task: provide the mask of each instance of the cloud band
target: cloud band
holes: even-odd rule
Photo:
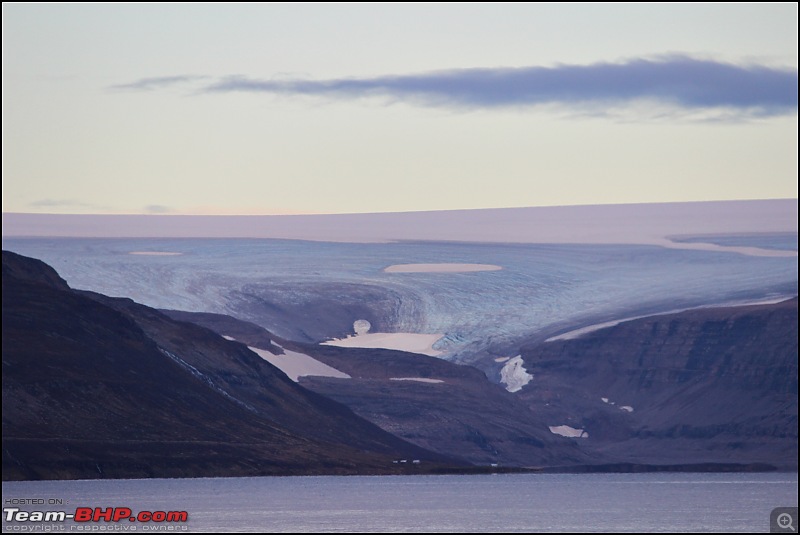
[[[639,101],[654,101],[688,110],[727,109],[757,115],[779,115],[796,113],[798,84],[796,69],[785,69],[759,65],[740,65],[684,56],[670,56],[652,59],[635,59],[619,63],[598,63],[587,65],[559,65],[551,67],[479,68],[365,78],[343,78],[323,80],[288,79],[267,80],[238,76],[223,78],[200,89],[205,93],[245,92],[313,96],[334,99],[354,99],[374,97],[429,106],[477,109],[547,105],[602,107],[622,106]],[[153,89],[152,78],[117,87]]]

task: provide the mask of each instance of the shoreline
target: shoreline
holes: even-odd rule
[[[527,467],[505,466],[468,466],[464,467],[443,465],[425,466],[426,463],[417,464],[407,463],[400,465],[393,464],[394,470],[344,473],[318,472],[252,475],[248,476],[204,476],[136,478],[55,479],[3,479],[3,485],[55,482],[94,481],[142,481],[212,479],[242,479],[268,477],[366,477],[423,475],[434,476],[464,475],[521,474],[603,474],[686,473],[773,473],[798,474],[798,469],[782,468],[766,463],[720,463],[709,462],[703,463],[669,464],[611,463],[605,464],[543,467],[537,466]]]

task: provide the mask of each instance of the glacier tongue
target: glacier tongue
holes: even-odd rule
[[[444,336],[436,344],[436,356],[466,364],[483,362],[483,369],[496,365],[488,360],[532,338],[563,337],[569,332],[641,316],[714,304],[793,296],[797,293],[797,257],[765,257],[639,245],[505,244],[430,242],[366,244],[242,239],[42,239],[5,237],[3,247],[48,262],[73,287],[111,295],[123,295],[152,307],[227,314],[262,326],[278,336],[299,341],[321,341],[355,331],[352,341],[364,342],[379,333],[437,333]],[[502,265],[502,270],[453,273],[386,273],[386,266],[413,263],[429,265]],[[796,232],[778,235],[726,235],[726,243],[778,247],[796,254]]]
[[[524,386],[530,382],[533,377],[524,367],[524,362],[521,356],[520,355],[508,360],[501,370],[500,374],[501,378],[500,381],[506,385],[506,390],[513,393],[521,390]]]

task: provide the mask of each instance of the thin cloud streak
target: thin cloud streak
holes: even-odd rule
[[[55,199],[47,198],[33,201],[28,203],[29,206],[37,208],[74,208],[91,209],[108,210],[107,206],[84,202],[76,199]]]
[[[419,74],[321,80],[284,79],[280,80],[263,80],[239,76],[224,78],[202,89],[206,93],[246,92],[313,96],[337,99],[352,99],[376,97],[428,106],[475,109],[548,105],[574,106],[607,109],[644,101],[654,101],[668,106],[692,110],[732,110],[752,117],[796,114],[798,84],[797,69],[783,69],[758,65],[739,65],[683,56],[669,56],[653,59],[634,59],[620,63],[597,63],[589,65],[559,65],[554,67],[482,68],[430,72]]]
[[[110,86],[108,89],[115,90],[150,91],[166,88],[171,86],[189,83],[209,78],[208,76],[202,75],[177,75],[173,76],[153,77],[143,78],[129,83]]]

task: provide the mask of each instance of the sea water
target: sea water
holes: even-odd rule
[[[698,532],[769,531],[770,512],[774,507],[798,506],[798,482],[797,473],[740,474],[647,473],[643,474],[528,474],[424,476],[334,476],[14,482],[3,482],[3,531],[41,530],[49,525],[55,531],[138,531],[169,530],[173,531],[354,532],[523,532],[535,531],[648,532]],[[188,520],[184,523],[101,522],[76,523],[9,522],[7,509],[74,512],[77,507],[131,509],[134,514],[143,511],[187,511]],[[40,500],[40,504],[18,505],[23,502]]]

